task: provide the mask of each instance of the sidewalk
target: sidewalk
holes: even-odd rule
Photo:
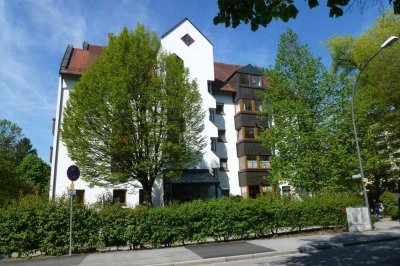
[[[306,253],[324,249],[339,248],[350,246],[359,245],[371,242],[379,242],[400,239],[400,223],[397,221],[391,221],[386,219],[381,222],[376,223],[374,231],[351,233],[334,233],[318,232],[312,234],[265,239],[261,239],[245,241],[235,241],[224,243],[219,243],[199,245],[191,245],[182,247],[154,249],[130,251],[120,251],[79,255],[75,255],[71,257],[58,257],[33,259],[28,261],[0,262],[0,264],[11,265],[28,265],[32,266],[37,265],[78,265],[85,266],[116,265],[120,266],[129,265],[196,265],[265,257],[293,254],[301,252]]]

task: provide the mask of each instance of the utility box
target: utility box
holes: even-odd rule
[[[371,225],[371,220],[368,208],[366,207],[347,207],[346,210],[348,225],[350,233],[351,232],[356,232],[367,231],[372,230]]]

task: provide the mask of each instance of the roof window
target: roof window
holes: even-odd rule
[[[186,34],[181,38],[184,43],[188,46],[190,46],[193,42],[194,44],[194,39],[188,34]]]

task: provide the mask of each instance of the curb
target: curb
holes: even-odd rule
[[[350,242],[339,244],[331,244],[315,246],[305,246],[294,249],[281,251],[277,251],[258,253],[253,254],[237,255],[233,256],[212,258],[186,261],[168,263],[156,264],[152,264],[155,266],[181,266],[204,265],[216,263],[222,263],[234,261],[246,260],[262,258],[270,257],[287,255],[301,253],[310,253],[323,250],[335,249],[361,245],[369,243],[385,242],[386,241],[400,240],[400,236],[395,237],[390,237],[370,240],[366,240]]]

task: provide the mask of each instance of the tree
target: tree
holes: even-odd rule
[[[179,175],[181,170],[199,162],[205,143],[202,135],[204,114],[201,107],[201,98],[195,82],[189,82],[188,71],[178,57],[165,53],[160,49],[161,45],[155,33],[148,32],[141,24],[133,31],[123,30],[119,36],[110,37],[108,45],[99,59],[84,72],[80,80],[71,94],[64,113],[64,120],[62,126],[62,138],[68,149],[69,155],[81,169],[82,178],[92,185],[106,186],[114,184],[128,183],[135,187],[138,181],[145,191],[145,201],[151,206],[152,188],[156,178],[175,177]]]
[[[399,121],[400,113],[400,86],[398,82],[398,70],[400,66],[400,46],[396,44],[388,48],[384,49],[368,66],[361,75],[357,88],[357,92],[355,100],[356,122],[359,135],[365,174],[373,184],[369,189],[375,199],[386,189],[397,192],[400,188],[400,173],[399,169],[400,163],[400,125]],[[380,49],[380,45],[391,35],[397,35],[400,24],[400,19],[390,12],[378,18],[373,26],[358,38],[350,35],[336,36],[330,39],[328,43],[333,61],[333,70],[348,80],[353,85],[356,77],[364,63]],[[347,97],[351,97],[351,91],[347,91]]]
[[[0,119],[0,188],[1,186],[0,195],[0,206],[5,205],[25,194],[33,191],[30,186],[18,179],[16,173],[16,169],[26,155],[31,153],[36,155],[36,149],[32,149],[31,141],[22,134],[22,129],[14,123],[5,119]]]
[[[346,143],[342,144],[337,132],[341,123],[339,118],[335,116],[340,110],[342,97],[338,88],[341,84],[325,68],[319,58],[313,57],[308,46],[300,44],[297,36],[293,31],[289,30],[281,35],[275,65],[274,67],[266,71],[266,77],[270,85],[264,94],[264,102],[266,113],[272,118],[273,124],[261,138],[262,143],[268,148],[277,151],[272,161],[272,170],[270,178],[274,184],[280,181],[289,181],[299,191],[313,192],[328,187],[341,189],[350,187],[355,184],[351,179],[351,173],[343,173],[343,168],[347,171],[347,166],[355,162],[352,157],[345,156],[347,147]]]
[[[44,195],[49,190],[47,189],[48,183],[48,179],[50,175],[50,170],[51,172],[50,166],[35,154],[28,154],[22,161],[16,169],[17,178],[21,181],[28,183],[33,185],[38,193]]]
[[[223,23],[227,27],[231,26],[235,29],[242,22],[247,23],[251,22],[251,30],[256,31],[260,25],[266,27],[274,19],[279,19],[285,22],[289,21],[289,19],[295,19],[299,11],[295,5],[295,0],[218,0],[219,13],[214,17],[213,24],[219,24]],[[368,4],[371,4],[371,1],[359,0],[327,0],[326,5],[329,9],[329,17],[341,17],[344,13],[343,8],[357,3],[361,10]],[[393,6],[394,14],[400,14],[400,0],[388,0]],[[319,4],[319,0],[303,0],[307,1],[309,8],[316,8]],[[375,0],[374,3],[383,5],[382,0]]]

